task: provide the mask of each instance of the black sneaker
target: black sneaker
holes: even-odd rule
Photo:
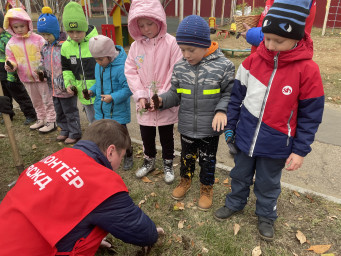
[[[258,219],[258,229],[260,237],[266,241],[270,241],[269,242],[273,241],[274,237],[274,231],[273,224],[274,226],[274,221],[261,216],[259,216]]]
[[[37,118],[35,117],[27,117],[24,123],[24,125],[28,125],[37,121]]]
[[[236,213],[241,212],[239,211],[232,210],[225,206],[224,206],[220,208],[214,213],[214,218],[219,221],[223,221],[227,219]]]

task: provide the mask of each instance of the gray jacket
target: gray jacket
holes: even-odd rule
[[[234,64],[223,55],[219,48],[215,52],[203,58],[199,64],[192,66],[184,59],[175,64],[171,81],[172,86],[168,92],[160,95],[162,99],[163,104],[161,109],[166,109],[175,106],[180,105],[178,116],[178,129],[181,134],[193,138],[203,138],[213,136],[218,136],[221,132],[214,131],[212,127],[212,123],[214,116],[218,111],[226,113],[234,81],[235,69]]]

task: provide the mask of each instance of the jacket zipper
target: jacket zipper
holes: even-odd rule
[[[253,137],[251,146],[249,152],[249,157],[252,157],[253,155],[254,150],[255,146],[258,136],[263,117],[266,104],[274,77],[278,67],[278,61],[279,51],[276,56],[274,58],[274,69],[271,75],[266,91],[262,104],[262,105],[259,118],[254,135]]]
[[[54,45],[52,45],[51,53],[50,57],[51,69],[51,83],[53,92],[53,96],[55,96],[54,84],[53,80],[54,82],[54,74],[53,70],[54,72],[53,63],[53,57]]]
[[[198,106],[197,101],[197,95],[198,87],[197,89],[198,79],[198,75],[199,65],[197,65],[196,68],[195,72],[195,76],[194,93],[194,138],[196,138],[197,134],[197,104]]]
[[[288,146],[289,146],[290,139],[291,133],[291,129],[290,122],[293,115],[293,109],[290,114],[290,116],[287,124],[288,130],[287,147]]]
[[[33,79],[33,82],[37,82],[36,81],[33,75],[30,63],[28,56],[26,46],[26,42],[25,44],[26,39],[24,37],[23,40],[25,52],[25,55],[29,70]]]

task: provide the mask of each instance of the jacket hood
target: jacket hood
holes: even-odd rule
[[[280,52],[278,58],[280,62],[280,65],[289,63],[294,61],[307,60],[308,60],[313,58],[313,42],[309,34],[306,33],[303,39],[302,39],[298,42],[296,47],[294,49],[287,51]],[[261,57],[267,61],[273,63],[274,58],[277,54],[279,52],[269,51],[265,46],[264,41],[262,41],[257,50],[257,52],[260,56]]]
[[[4,21],[3,28],[13,36],[20,37],[29,37],[30,35],[33,31],[33,26],[31,18],[29,16],[25,10],[21,8],[11,8],[13,9],[9,9],[5,16]],[[10,19],[12,18],[19,19],[27,22],[28,24],[28,33],[24,36],[19,36],[13,31],[11,26],[10,25]]]
[[[159,33],[157,37],[164,36],[167,32],[166,15],[162,5],[159,0],[134,0],[131,5],[129,12],[128,19],[128,28],[129,32],[133,39],[137,41],[142,39],[145,37],[141,33],[139,28],[137,22],[139,18],[150,18],[159,21],[160,25],[160,29]]]
[[[87,140],[80,140],[80,141],[76,143],[73,147],[74,149],[78,149],[82,151],[92,158],[98,163],[112,170],[111,164],[110,163],[107,158],[106,158],[98,147],[94,142]]]
[[[116,49],[119,53],[118,55],[109,65],[113,66],[120,65],[124,65],[127,57],[127,55],[123,47],[119,45],[115,45]]]

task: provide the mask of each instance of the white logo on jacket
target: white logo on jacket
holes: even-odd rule
[[[288,85],[286,86],[284,86],[282,90],[282,93],[285,95],[290,95],[292,92],[292,87]]]

